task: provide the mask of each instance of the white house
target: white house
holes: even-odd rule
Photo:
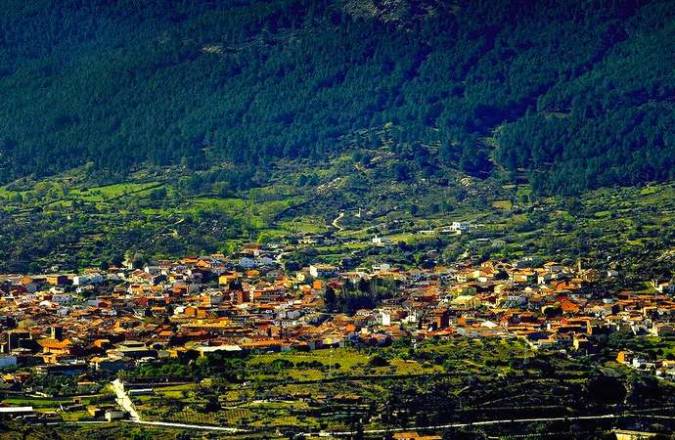
[[[460,234],[464,232],[468,232],[470,228],[469,224],[465,222],[454,222],[450,225],[449,229],[452,233],[453,232]]]
[[[381,324],[384,326],[390,326],[391,324],[391,314],[389,310],[383,310],[380,312],[380,316]]]
[[[101,274],[96,273],[92,274],[73,276],[73,286],[83,286],[93,284],[99,284],[104,281],[104,277]]]
[[[376,236],[372,238],[372,243],[378,246],[383,246],[389,243],[390,243],[391,240],[387,237],[381,237],[376,235]]]
[[[325,264],[317,264],[315,265],[309,265],[309,271],[310,275],[315,278],[322,278],[335,276],[337,273],[337,268],[333,266]]]

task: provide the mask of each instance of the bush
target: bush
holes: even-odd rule
[[[383,357],[379,355],[374,355],[376,356],[371,357],[368,363],[369,366],[376,367],[384,367],[389,365],[389,361]]]

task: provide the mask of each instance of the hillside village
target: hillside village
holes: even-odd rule
[[[293,439],[479,440],[511,438],[654,440],[675,437],[675,88],[675,0],[520,1],[516,0],[280,0],[112,2],[8,0],[0,22],[0,439]]]
[[[5,275],[0,278],[0,366],[9,370],[2,377],[3,387],[18,391],[33,376],[72,376],[83,382],[100,380],[141,365],[210,355],[264,352],[305,351],[348,346],[384,347],[395,341],[464,338],[499,338],[524,340],[533,350],[563,350],[570,356],[591,356],[616,332],[666,337],[675,335],[675,290],[671,280],[650,280],[652,292],[607,291],[598,287],[620,275],[616,270],[585,269],[579,264],[569,267],[553,261],[540,263],[528,257],[517,261],[486,261],[479,264],[459,263],[446,266],[406,269],[385,263],[348,270],[324,263],[314,263],[295,271],[283,269],[281,246],[250,244],[231,255],[190,256],[173,261],[155,261],[136,268],[132,262],[105,270],[91,269],[78,274]],[[675,359],[672,353],[658,358],[626,349],[616,353],[616,360],[632,368],[648,371],[661,378],[675,380]],[[31,387],[28,392],[45,392]]]

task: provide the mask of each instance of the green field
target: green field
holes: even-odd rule
[[[308,265],[312,253],[321,261],[339,264],[347,255],[366,265],[382,262],[382,253],[404,267],[415,266],[429,249],[439,252],[441,264],[461,258],[517,258],[534,255],[546,259],[580,258],[592,265],[617,255],[630,270],[643,271],[645,252],[668,252],[675,234],[675,184],[655,184],[641,188],[600,189],[577,198],[537,197],[527,185],[501,184],[496,179],[476,180],[465,187],[460,173],[451,177],[456,180],[448,185],[429,179],[412,182],[396,182],[383,173],[395,164],[395,156],[357,174],[344,174],[352,159],[343,155],[310,170],[303,164],[285,163],[261,185],[241,190],[223,190],[221,181],[195,188],[190,183],[195,175],[208,177],[211,170],[186,175],[178,168],[144,170],[126,182],[102,183],[75,171],[40,181],[21,180],[0,189],[5,219],[0,225],[0,234],[10,238],[0,242],[0,271],[41,271],[54,265],[70,270],[121,261],[126,254],[140,253],[145,258],[169,258],[192,254],[220,252],[229,253],[245,242],[289,242],[305,235],[327,235],[335,238],[316,246],[301,246],[287,257]],[[439,232],[454,221],[471,222],[472,232],[458,236]],[[298,186],[299,177],[311,172],[322,177],[310,186]],[[375,235],[388,238],[395,249],[373,247],[371,240]],[[330,224],[342,212],[339,231]]]
[[[219,424],[266,432],[276,429],[348,430],[357,416],[367,421],[363,428],[374,429],[398,426],[402,423],[437,423],[469,417],[477,421],[491,413],[493,417],[514,417],[544,408],[556,414],[582,413],[607,404],[594,395],[592,382],[597,375],[615,378],[620,382],[642,383],[633,393],[647,386],[663,390],[643,399],[659,399],[675,388],[668,382],[640,382],[648,379],[614,362],[611,350],[601,356],[605,359],[592,368],[583,358],[573,359],[556,352],[533,351],[522,341],[515,339],[485,338],[481,339],[453,338],[449,340],[429,340],[413,346],[403,341],[378,349],[337,348],[303,352],[253,354],[245,358],[240,368],[244,375],[242,382],[230,383],[215,376],[196,384],[156,388],[155,395],[135,397],[136,403],[143,415],[152,420],[170,420],[185,423]],[[635,338],[629,342],[646,350],[662,349],[673,341],[659,341],[652,338]],[[441,402],[453,409],[448,413],[443,412]],[[399,416],[391,419],[391,411]]]

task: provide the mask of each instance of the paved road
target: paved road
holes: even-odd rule
[[[73,426],[80,425],[90,425],[109,424],[109,422],[100,420],[96,420],[94,421],[70,421],[48,422],[44,424],[47,426],[52,426],[73,425]]]
[[[189,429],[207,431],[216,431],[233,433],[242,432],[246,432],[236,428],[215,426],[207,425],[200,425],[177,423],[170,422],[152,421],[136,421],[132,423],[144,425],[166,427],[184,429]]]
[[[538,418],[510,419],[493,420],[479,421],[471,423],[458,423],[442,425],[428,426],[418,426],[403,428],[364,430],[363,433],[368,434],[385,434],[394,432],[413,431],[436,430],[452,428],[463,428],[475,426],[485,426],[518,423],[532,423],[543,422],[566,421],[596,420],[601,419],[613,419],[628,416],[631,414],[615,415],[617,414],[604,414],[602,415],[580,416],[560,417]],[[335,432],[323,432],[319,434],[322,436],[337,436],[342,437],[355,435],[357,431],[339,431]],[[651,416],[646,414],[642,414],[643,417],[654,417],[674,420],[675,417],[663,416]]]
[[[142,421],[133,403],[129,397],[125,390],[124,385],[119,379],[117,379],[111,383],[111,384],[117,398],[117,402],[123,410],[130,414],[131,421],[137,423]]]
[[[230,432],[231,433],[245,431],[235,428],[205,425],[199,425],[178,423],[158,421],[146,421],[142,420],[133,403],[128,395],[122,382],[118,379],[110,383],[117,397],[117,402],[122,409],[129,413],[131,419],[127,422],[144,425],[166,427],[182,429],[192,429],[210,431]]]

